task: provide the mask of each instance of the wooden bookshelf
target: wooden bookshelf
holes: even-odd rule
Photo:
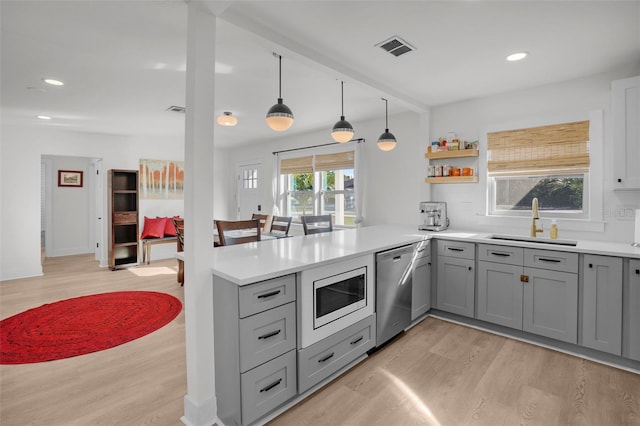
[[[478,183],[478,176],[448,176],[446,177],[431,177],[425,178],[425,183],[435,183],[439,184],[446,183],[448,184],[453,183]]]
[[[432,160],[443,159],[457,158],[472,157],[479,157],[479,150],[475,149],[466,149],[464,150],[441,151],[435,152],[429,152],[425,153],[425,158]]]

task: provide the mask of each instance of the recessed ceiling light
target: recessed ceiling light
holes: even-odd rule
[[[507,61],[518,61],[523,59],[529,54],[526,52],[520,52],[516,53],[513,53],[506,57]]]
[[[42,115],[38,115],[37,117],[38,119],[47,120],[51,120],[51,117]]]
[[[56,86],[61,86],[65,84],[61,81],[54,79],[48,78],[44,78],[43,81],[48,84]]]

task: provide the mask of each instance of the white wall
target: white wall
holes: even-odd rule
[[[362,122],[351,122],[355,130],[355,138],[362,138],[366,140],[363,151],[366,166],[364,195],[364,226],[378,224],[391,223],[416,225],[416,230],[419,222],[418,203],[427,196],[428,190],[424,183],[425,169],[424,153],[428,142],[427,114],[406,113],[389,116],[390,132],[394,134],[399,143],[393,151],[383,152],[377,148],[376,142],[380,134],[384,132],[384,114],[379,120]],[[326,129],[309,133],[302,136],[287,136],[286,131],[280,138],[237,148],[230,150],[230,172],[232,176],[237,165],[257,161],[261,162],[263,173],[262,197],[261,204],[269,207],[264,210],[269,212],[272,204],[271,181],[273,174],[273,151],[304,147],[334,142],[330,135],[332,123],[328,123]],[[235,184],[233,181],[228,187],[228,199],[235,199]],[[234,217],[234,203],[227,212],[227,217]]]
[[[640,195],[636,192],[613,192],[613,171],[611,115],[611,81],[617,79],[639,74],[640,66],[631,66],[612,72],[550,85],[432,108],[430,134],[432,141],[452,131],[457,132],[460,138],[468,140],[479,140],[483,128],[498,126],[503,123],[517,122],[555,116],[569,116],[595,110],[604,111],[603,158],[592,158],[593,162],[602,162],[604,175],[592,176],[592,180],[599,180],[602,184],[604,205],[597,208],[603,211],[604,231],[573,231],[560,227],[560,238],[567,238],[627,242],[632,235],[634,223],[632,217],[617,217],[616,212],[631,208],[640,208]],[[479,184],[433,184],[431,189],[433,200],[447,201],[452,228],[490,232],[511,233],[527,235],[531,219],[523,219],[514,227],[508,228],[501,224],[488,224],[483,218],[485,212],[486,180],[482,178]],[[544,220],[545,236],[548,236],[549,222]],[[486,167],[480,164],[480,173],[486,173]],[[480,146],[480,150],[486,150],[486,146]]]
[[[40,256],[40,170],[41,156],[45,155],[97,158],[103,159],[103,171],[113,168],[130,169],[138,169],[139,158],[150,158],[182,160],[184,156],[184,142],[182,137],[139,137],[135,138],[118,136],[76,133],[43,126],[27,128],[2,125],[0,151],[0,181],[1,194],[0,219],[0,280],[42,275]],[[158,203],[141,202],[141,214],[156,215],[183,214],[182,201]],[[103,173],[105,196],[104,205],[106,209],[106,173]],[[103,242],[107,240],[106,219],[103,231]]]

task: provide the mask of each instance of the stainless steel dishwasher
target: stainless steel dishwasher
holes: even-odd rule
[[[418,244],[413,244],[381,252],[376,254],[376,324],[377,334],[376,345],[380,346],[393,337],[404,330],[411,322],[412,280],[412,275]]]

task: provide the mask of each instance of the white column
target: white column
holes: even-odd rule
[[[203,8],[201,2],[188,2],[187,64],[186,79],[185,160],[185,186],[184,190],[185,228],[184,264],[185,272],[184,297],[187,368],[187,394],[184,398],[184,415],[181,419],[184,424],[191,426],[209,426],[218,421],[215,388],[213,328],[212,264],[213,248],[213,166],[215,47],[216,18]]]

